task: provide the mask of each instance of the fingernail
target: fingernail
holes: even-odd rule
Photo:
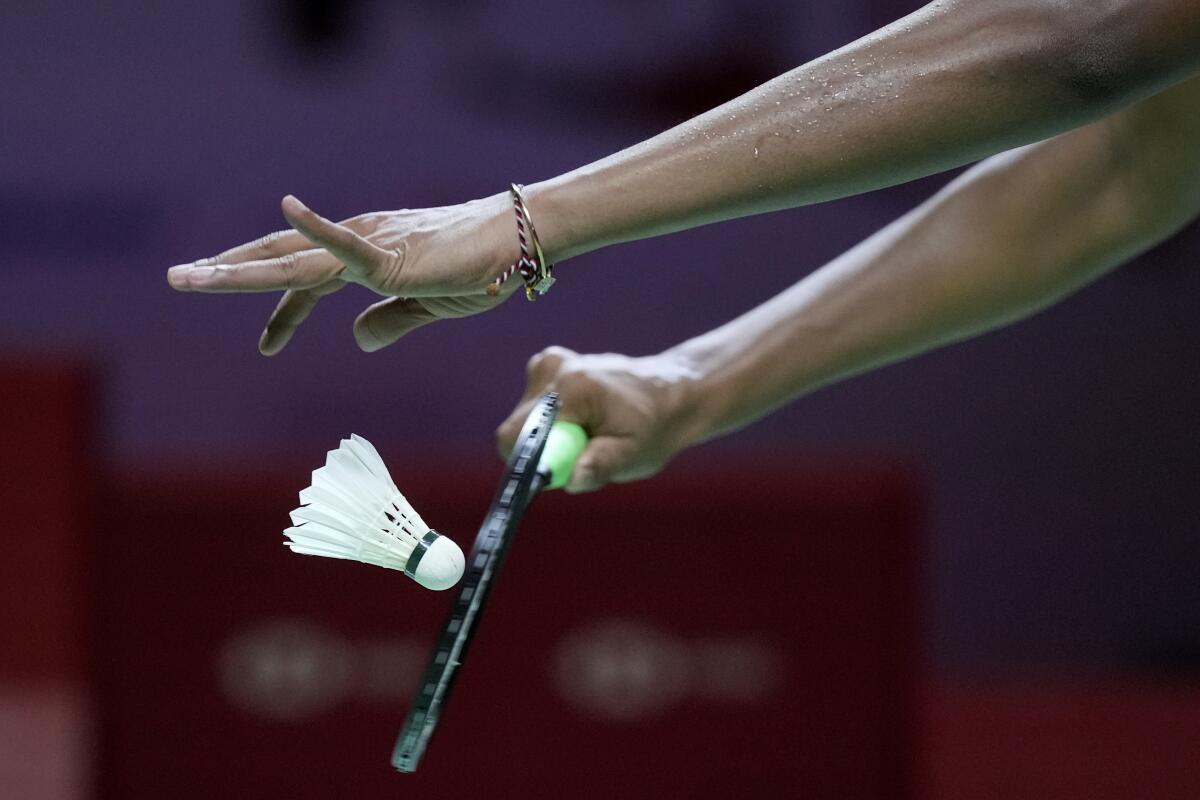
[[[215,267],[207,266],[202,266],[195,264],[185,264],[171,267],[168,271],[168,278],[183,278],[183,277],[203,279],[209,277],[216,271]]]
[[[207,274],[211,274],[213,268],[199,268],[192,264],[172,266],[168,271],[168,281],[171,286],[175,288],[187,288],[192,279],[206,277],[206,274],[202,274],[204,270],[207,270]]]

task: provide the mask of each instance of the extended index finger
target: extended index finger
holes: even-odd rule
[[[323,249],[311,249],[270,259],[212,266],[188,265],[173,267],[168,271],[167,280],[175,290],[213,293],[236,292],[257,292],[283,290],[306,289],[321,285],[336,278],[342,270],[342,266],[335,256]]]
[[[194,266],[212,266],[237,264],[249,261],[258,261],[272,259],[309,249],[311,245],[305,237],[294,230],[283,230],[273,232],[247,243],[226,250],[215,256],[204,258],[194,262]]]
[[[312,241],[296,229],[286,229],[272,232],[246,243],[227,249],[214,256],[203,258],[180,267],[199,267],[222,266],[261,261],[268,261],[304,251],[312,248]],[[361,234],[362,223],[356,218],[342,221],[339,225]]]

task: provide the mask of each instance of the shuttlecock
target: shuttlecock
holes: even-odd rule
[[[325,466],[312,472],[312,485],[300,492],[301,507],[291,512],[292,527],[285,530],[286,546],[298,553],[359,561],[401,571],[429,589],[444,590],[454,585],[463,574],[465,563],[463,552],[455,542],[430,528],[397,488],[375,448],[364,438],[353,434],[349,440],[342,440],[338,449],[328,452]]]

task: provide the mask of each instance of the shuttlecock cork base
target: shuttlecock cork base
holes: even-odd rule
[[[339,448],[328,453],[325,465],[312,473],[312,484],[299,494],[301,506],[291,512],[292,527],[285,530],[286,546],[297,553],[358,561],[401,571],[426,588],[443,591],[458,582],[464,572],[465,558],[458,544],[429,527],[397,488],[377,451],[366,439],[353,434],[350,439],[341,441]]]

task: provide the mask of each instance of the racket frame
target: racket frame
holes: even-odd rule
[[[549,431],[558,413],[558,396],[551,392],[539,399],[526,419],[506,466],[505,473],[467,559],[467,567],[457,596],[447,617],[415,694],[409,713],[398,737],[391,760],[397,770],[410,773],[416,770],[443,713],[451,690],[480,621],[487,600],[524,512],[532,499],[549,480],[549,474],[539,468]]]

